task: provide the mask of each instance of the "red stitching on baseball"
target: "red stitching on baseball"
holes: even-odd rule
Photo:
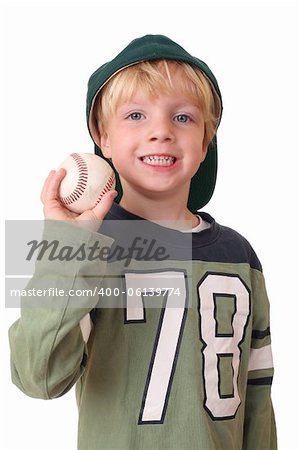
[[[61,197],[60,196],[60,201],[65,205],[69,205],[79,199],[80,197],[83,193],[86,187],[88,179],[88,174],[87,165],[84,159],[77,153],[72,153],[74,154],[69,155],[74,159],[77,166],[79,172],[79,176],[77,184],[75,188],[72,193],[67,196]]]
[[[96,201],[94,205],[94,207],[100,202],[104,194],[112,188],[114,184],[115,178],[115,176],[114,171],[109,177],[106,183],[106,184],[99,195],[99,196]]]

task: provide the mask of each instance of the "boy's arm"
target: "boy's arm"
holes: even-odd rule
[[[47,399],[61,396],[71,388],[83,372],[88,354],[86,342],[88,338],[89,313],[96,305],[99,297],[91,292],[101,284],[101,277],[105,274],[106,260],[100,259],[90,260],[86,257],[81,261],[77,259],[66,261],[55,260],[49,261],[49,249],[37,263],[35,272],[26,289],[54,289],[42,297],[23,297],[21,307],[21,318],[12,325],[9,331],[9,335],[11,351],[11,370],[13,382],[25,393],[30,396]],[[108,237],[59,221],[50,220],[45,222],[44,239],[50,242],[54,239],[58,239],[60,248],[67,246],[77,249],[83,243],[86,249],[98,242],[101,248],[110,247],[113,241]],[[91,290],[88,294],[76,296],[69,295],[70,290],[73,295],[77,289],[81,292],[85,289]],[[51,295],[60,289],[66,296]],[[40,304],[36,305],[37,300]]]
[[[271,398],[271,387],[273,375],[273,364],[271,346],[270,328],[269,319],[269,305],[263,276],[261,272],[257,271],[254,275],[252,296],[253,320],[251,346],[249,362],[244,427],[243,450],[277,450],[277,444],[276,427]]]

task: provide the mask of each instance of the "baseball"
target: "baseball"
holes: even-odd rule
[[[61,182],[59,192],[59,200],[65,207],[72,211],[80,214],[85,211],[94,208],[100,202],[103,195],[108,191],[115,188],[115,175],[113,170],[107,162],[102,158],[96,155],[89,153],[71,153],[57,169],[64,168],[67,173]]]

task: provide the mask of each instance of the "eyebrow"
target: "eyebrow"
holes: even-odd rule
[[[181,102],[179,103],[175,103],[171,105],[170,104],[171,108],[177,109],[184,108],[189,108],[187,107],[198,109],[200,112],[201,110],[201,106],[198,104],[185,102]],[[124,109],[131,108],[141,108],[143,107],[145,102],[144,101],[140,102],[135,102],[128,101],[120,104],[117,109],[121,109],[126,108]]]
[[[141,103],[133,102],[127,101],[129,102],[124,102],[120,103],[120,104],[117,108],[118,110],[130,108],[139,108],[141,107]]]

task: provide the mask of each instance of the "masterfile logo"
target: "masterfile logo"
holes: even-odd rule
[[[67,307],[109,307],[123,308],[125,300],[131,297],[131,303],[140,297],[146,302],[152,301],[149,307],[158,307],[158,296],[163,303],[166,298],[179,299],[182,291],[174,288],[175,283],[170,274],[182,269],[187,273],[191,273],[192,262],[192,233],[182,233],[169,227],[143,220],[129,221],[105,221],[98,232],[92,232],[63,221],[25,221],[7,220],[6,225],[6,284],[6,307],[13,307],[39,307],[62,308]],[[128,273],[140,273],[143,281],[139,286],[128,286]],[[161,274],[166,272],[166,281],[161,284]],[[179,224],[178,228],[186,228],[189,224]],[[186,269],[189,264],[191,270]],[[150,274],[154,274],[152,279]]]
[[[147,260],[162,261],[170,257],[166,250],[165,246],[159,246],[156,239],[145,239],[141,237],[135,237],[132,243],[125,248],[119,245],[114,246],[112,249],[108,246],[102,246],[100,241],[96,241],[91,245],[82,242],[79,246],[61,245],[60,241],[56,239],[51,241],[43,239],[42,241],[34,240],[27,243],[29,250],[26,260],[30,261],[34,255],[39,262],[42,258],[46,258],[50,261],[58,260],[67,262],[73,260],[82,261],[86,260],[91,261],[98,259],[104,261],[115,260],[124,261],[124,266],[128,267],[132,259],[145,261]]]

